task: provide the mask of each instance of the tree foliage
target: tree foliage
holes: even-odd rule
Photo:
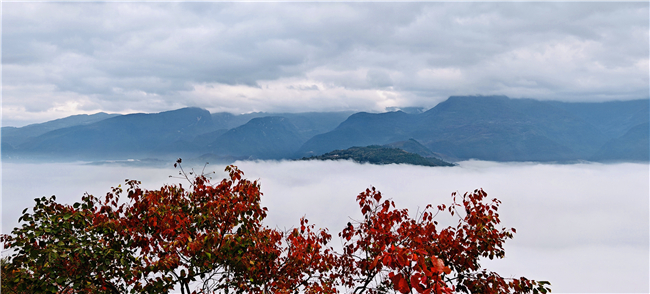
[[[403,149],[374,145],[363,147],[351,147],[345,150],[335,150],[318,156],[304,157],[300,160],[346,160],[351,159],[356,162],[362,163],[381,164],[397,164],[404,163],[413,165],[430,166],[454,166],[454,164],[446,162],[440,159],[433,157],[424,157],[415,153],[408,152]]]
[[[305,293],[545,293],[550,291],[548,282],[529,280],[525,278],[507,279],[480,267],[480,258],[504,258],[503,242],[513,236],[514,229],[499,228],[498,200],[487,201],[485,192],[480,189],[459,198],[454,194],[451,205],[429,206],[412,219],[406,209],[396,209],[393,201],[384,199],[374,187],[356,196],[364,219],[349,223],[340,234],[344,251],[338,252],[328,245],[332,237],[327,230],[318,230],[303,217],[297,227],[285,232],[263,225],[268,210],[260,205],[261,195],[259,182],[245,179],[241,170],[229,165],[227,178],[213,185],[205,176],[194,177],[188,189],[180,185],[167,185],[158,190],[142,190],[138,181],[127,180],[124,189],[119,186],[100,198],[85,194],[79,203],[68,205],[57,203],[55,196],[36,199],[32,214],[25,210],[19,220],[23,225],[0,238],[9,256],[2,259],[2,292],[8,293],[169,293],[175,289],[185,293]],[[439,229],[435,216],[442,212],[458,216],[458,226]]]

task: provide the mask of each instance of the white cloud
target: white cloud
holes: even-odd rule
[[[224,111],[238,113],[257,111],[286,112],[317,111],[343,111],[347,110],[366,111],[384,111],[387,106],[402,106],[409,102],[400,92],[388,89],[382,90],[367,88],[346,87],[333,83],[324,82],[320,79],[309,79],[289,78],[266,81],[267,80],[258,81],[256,86],[219,84],[197,84],[192,91],[180,93],[195,105],[203,107],[213,112],[220,112]],[[328,73],[332,75],[364,76],[360,74],[344,72],[342,73]]]
[[[506,259],[486,262],[485,266],[507,276],[525,276],[529,278],[552,281],[554,293],[594,292],[648,292],[649,186],[648,164],[619,164],[613,165],[593,164],[555,165],[528,163],[497,163],[477,161],[468,161],[452,168],[433,168],[402,165],[379,166],[346,162],[236,162],[249,178],[260,178],[264,195],[263,202],[269,209],[268,221],[281,227],[295,225],[298,218],[304,215],[317,226],[328,227],[332,233],[337,233],[347,221],[347,217],[360,218],[354,196],[374,184],[384,196],[394,200],[398,208],[408,208],[412,213],[428,204],[450,203],[452,191],[462,193],[483,187],[489,198],[495,197],[501,200],[500,214],[503,226],[517,228],[515,238],[506,242]]]
[[[503,226],[518,229],[513,239],[506,242],[506,256],[505,260],[487,261],[482,265],[507,277],[518,276],[551,281],[553,293],[598,292],[620,293],[625,292],[648,293],[649,201],[649,170],[647,164],[591,164],[555,165],[531,163],[498,163],[478,161],[461,162],[460,166],[435,168],[403,165],[389,165],[381,166],[332,161],[290,162],[236,162],[248,179],[260,179],[263,195],[261,203],[269,209],[265,224],[282,228],[296,226],[300,217],[305,216],[318,227],[328,228],[333,235],[332,246],[340,244],[336,235],[351,217],[358,219],[360,215],[355,196],[373,184],[385,197],[393,199],[398,207],[414,212],[428,204],[450,203],[453,191],[461,193],[483,187],[489,198],[495,197],[502,201],[499,211]],[[182,182],[169,176],[177,173],[171,166],[167,169],[127,168],[116,166],[93,166],[70,164],[25,164],[3,163],[3,232],[13,228],[21,210],[34,204],[32,198],[56,194],[60,202],[70,203],[78,200],[85,191],[100,196],[112,186],[122,183],[125,178],[142,180],[144,188],[154,189],[165,183]],[[206,171],[217,171],[216,179],[225,176],[222,166],[212,164]],[[38,179],[39,185],[30,185],[34,179]],[[442,219],[447,224],[454,219]]]

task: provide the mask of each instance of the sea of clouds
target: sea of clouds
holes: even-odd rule
[[[454,167],[424,167],[404,165],[378,165],[359,164],[347,161],[245,161],[235,163],[249,179],[260,179],[264,204],[269,210],[267,225],[283,229],[296,226],[303,215],[319,228],[328,228],[333,237],[332,246],[339,246],[338,232],[352,219],[359,219],[360,213],[355,200],[357,194],[372,186],[380,190],[386,198],[393,198],[398,208],[407,208],[414,214],[429,204],[450,203],[452,191],[462,193],[483,187],[490,197],[502,200],[500,211],[503,226],[517,228],[515,238],[506,242],[506,259],[486,261],[482,265],[507,277],[524,277],[551,281],[553,293],[624,293],[649,291],[649,164],[628,163],[612,164],[585,163],[564,165],[529,163],[499,163],[479,161],[465,161]],[[18,225],[17,220],[24,208],[33,206],[33,198],[56,195],[59,202],[70,203],[78,201],[85,192],[99,196],[128,179],[140,180],[144,188],[155,189],[166,183],[188,183],[182,179],[168,176],[178,176],[178,170],[167,168],[129,167],[114,165],[95,166],[78,163],[44,163],[40,164],[2,163],[2,229],[5,234]],[[206,172],[214,171],[215,182],[225,176],[222,165],[208,165]],[[445,223],[454,222],[449,218],[440,218]],[[194,166],[199,173],[203,166]]]

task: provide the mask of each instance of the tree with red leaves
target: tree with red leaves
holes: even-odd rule
[[[382,201],[382,194],[373,187],[359,194],[357,198],[364,219],[354,225],[350,223],[339,235],[345,240],[344,251],[341,258],[344,270],[343,283],[354,293],[383,293],[393,290],[400,293],[532,293],[542,293],[551,292],[546,281],[533,281],[525,278],[513,279],[506,279],[495,273],[480,268],[480,258],[502,258],[506,255],[503,246],[505,240],[513,237],[514,229],[496,228],[500,221],[497,211],[500,201],[494,199],[489,202],[484,201],[487,195],[482,189],[463,195],[461,203],[456,202],[456,193],[452,194],[453,202],[451,206],[441,205],[434,209],[430,204],[414,219],[409,217],[408,209],[395,209],[395,202],[388,200]],[[438,230],[435,218],[439,212],[448,212],[453,216],[458,214],[458,208],[462,209],[465,215],[459,218],[457,226]]]
[[[232,165],[226,168],[229,176],[213,186],[203,174],[190,180],[191,186],[187,190],[181,185],[168,185],[152,191],[140,189],[138,181],[126,181],[126,201],[121,201],[124,191],[120,185],[101,198],[85,194],[80,203],[66,205],[57,203],[55,197],[37,199],[32,214],[25,210],[19,220],[23,225],[0,238],[10,255],[2,260],[2,292],[10,293],[169,293],[175,289],[185,293],[446,293],[547,293],[549,282],[505,278],[480,268],[479,258],[504,257],[503,242],[512,237],[513,229],[499,229],[498,200],[485,203],[486,193],[481,190],[463,196],[459,204],[455,198],[451,206],[440,205],[435,212],[431,205],[415,219],[410,218],[406,209],[398,210],[391,200],[382,200],[382,194],[373,188],[361,193],[357,198],[364,219],[347,226],[339,235],[344,241],[343,252],[336,252],[328,245],[332,237],[327,230],[318,230],[304,218],[300,219],[300,225],[288,231],[280,231],[263,225],[268,210],[260,205],[261,195],[259,182],[242,178],[243,172]],[[435,215],[443,211],[458,215],[458,208],[464,208],[464,216],[460,218],[457,226],[438,230]]]

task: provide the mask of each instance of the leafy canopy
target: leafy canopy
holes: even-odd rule
[[[364,219],[348,223],[340,234],[344,251],[338,252],[328,245],[331,239],[327,229],[317,230],[304,216],[296,228],[282,231],[263,225],[268,210],[260,205],[261,195],[259,182],[243,179],[243,172],[234,166],[227,166],[228,177],[213,185],[204,175],[190,179],[191,186],[167,185],[152,191],[140,189],[140,182],[127,179],[124,190],[120,185],[100,198],[85,194],[80,202],[69,205],[57,203],[55,196],[37,198],[31,214],[26,208],[19,220],[23,225],[0,238],[9,254],[2,262],[2,292],[7,293],[165,293],[180,289],[181,293],[375,293],[550,293],[549,282],[529,280],[525,278],[508,279],[480,267],[480,258],[504,258],[504,241],[511,238],[516,229],[499,228],[498,199],[488,200],[484,190],[475,190],[460,197],[453,193],[451,205],[428,206],[413,219],[406,209],[396,209],[393,201],[387,200],[373,187],[356,196]],[[458,225],[440,229],[435,218],[440,212],[458,216]]]

